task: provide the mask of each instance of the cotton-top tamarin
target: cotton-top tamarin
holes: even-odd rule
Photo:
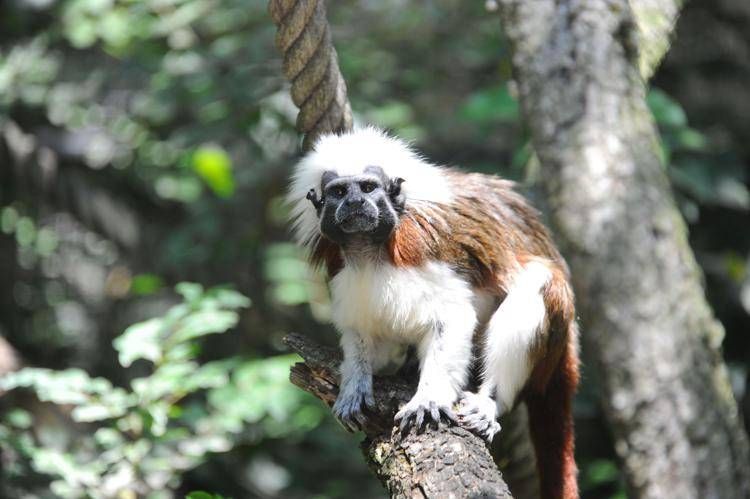
[[[403,429],[452,420],[491,440],[500,429],[497,419],[521,398],[527,403],[544,499],[577,497],[576,472],[571,404],[578,379],[577,334],[573,296],[565,263],[533,208],[514,189],[513,183],[494,176],[466,173],[430,164],[403,142],[372,127],[322,137],[296,167],[288,194],[297,241],[309,249],[312,262],[324,265],[330,278],[333,322],[340,333],[343,352],[340,392],[332,410],[345,426],[356,430],[364,419],[363,406],[373,405],[372,374],[389,362],[395,345],[415,345],[421,365],[418,386],[415,395],[394,417]],[[481,383],[476,394],[467,390],[474,340],[480,347]]]

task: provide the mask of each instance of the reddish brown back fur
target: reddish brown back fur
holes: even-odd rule
[[[576,338],[569,338],[570,331],[576,332],[571,328],[571,324],[575,324],[575,313],[573,292],[568,281],[565,269],[558,267],[552,267],[552,277],[543,290],[543,297],[545,305],[547,322],[546,326],[547,334],[539,337],[539,342],[533,346],[530,353],[531,361],[535,366],[528,384],[531,390],[542,391],[546,387],[567,346],[571,341],[576,342]]]
[[[549,261],[553,267],[563,269],[564,264],[546,229],[539,220],[538,212],[513,190],[514,183],[493,176],[464,173],[452,170],[444,170],[452,185],[455,200],[449,205],[429,205],[411,204],[388,243],[388,253],[392,263],[397,266],[419,265],[428,260],[436,260],[452,264],[458,272],[468,277],[475,287],[502,292],[505,287],[505,279],[523,259],[539,257]]]
[[[573,499],[578,497],[577,470],[574,455],[574,433],[572,411],[572,402],[579,378],[579,365],[577,347],[577,325],[575,319],[574,297],[568,279],[566,266],[557,266],[552,269],[552,277],[543,291],[543,295],[547,316],[547,334],[539,337],[539,344],[533,346],[529,359],[535,366],[528,382],[525,395],[529,416],[529,428],[536,452],[542,497],[546,499]]]
[[[396,266],[418,266],[422,265],[431,253],[428,238],[429,233],[425,229],[423,220],[421,225],[418,217],[411,214],[406,214],[401,220],[399,225],[390,238],[387,244],[387,249],[391,262]]]

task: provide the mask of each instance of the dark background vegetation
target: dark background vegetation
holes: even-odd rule
[[[293,361],[280,340],[289,331],[303,332],[333,345],[325,283],[290,242],[281,197],[301,141],[294,129],[295,114],[273,42],[274,28],[260,0],[6,0],[0,4],[0,340],[1,373],[23,366],[51,369],[6,376],[3,388],[27,387],[3,393],[0,399],[0,497],[102,497],[176,497],[197,489],[234,497],[383,497],[385,492],[366,468],[354,437],[336,425],[325,407],[287,382],[288,368]],[[411,141],[435,162],[500,174],[533,186],[536,171],[510,80],[509,52],[491,2],[329,1],[329,20],[357,122],[378,124]],[[683,10],[673,47],[653,81],[648,100],[663,139],[663,155],[705,279],[708,297],[726,330],[724,351],[736,396],[750,417],[747,385],[750,344],[750,5],[743,0],[692,0]],[[580,478],[584,497],[624,496],[613,449],[595,397],[596,381],[585,374],[576,405]],[[251,301],[250,307],[240,295],[214,286],[228,284]]]

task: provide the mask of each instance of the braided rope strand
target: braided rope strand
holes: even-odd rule
[[[298,131],[304,135],[303,150],[309,150],[320,135],[325,133],[346,131],[352,129],[352,115],[345,82],[339,68],[337,55],[332,43],[329,27],[327,20],[324,0],[270,0],[268,9],[271,17],[277,28],[275,43],[277,48],[283,56],[283,74],[291,83],[291,95],[293,101],[300,109],[296,124]]]

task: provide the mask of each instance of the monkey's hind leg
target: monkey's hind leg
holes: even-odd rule
[[[459,406],[458,417],[460,423],[490,441],[500,429],[497,418],[513,407],[517,396],[528,380],[533,368],[531,354],[532,347],[544,333],[547,325],[544,289],[553,274],[545,263],[530,260],[512,280],[506,297],[492,316],[487,326],[483,351],[483,366],[482,383],[477,394],[465,393]]]

